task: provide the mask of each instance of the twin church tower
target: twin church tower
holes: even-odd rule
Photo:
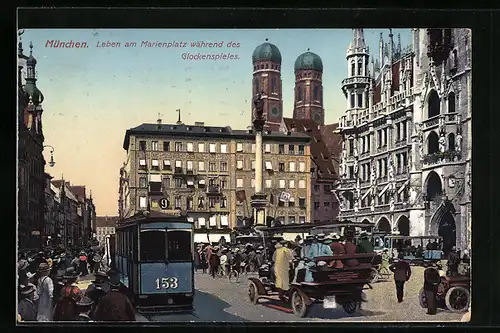
[[[264,116],[266,120],[266,129],[273,131],[278,131],[283,119],[283,107],[281,69],[282,58],[279,49],[274,45],[269,43],[266,38],[266,42],[258,46],[254,51],[252,56],[253,68],[253,72],[252,97],[259,93],[263,93],[264,107]],[[324,125],[323,90],[322,82],[323,66],[321,58],[316,54],[308,51],[298,56],[294,64],[295,79],[293,119],[312,119],[319,125]],[[253,110],[251,122],[255,119],[255,110]]]

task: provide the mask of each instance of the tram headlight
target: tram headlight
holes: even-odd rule
[[[172,298],[168,298],[167,303],[170,305],[172,305],[174,302]]]

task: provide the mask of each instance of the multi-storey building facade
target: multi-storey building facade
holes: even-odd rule
[[[395,47],[391,32],[389,43],[385,44],[381,35],[380,48],[380,63],[372,61],[372,70],[368,70],[369,56],[364,40],[362,29],[354,29],[354,37],[347,51],[349,77],[343,81],[342,88],[347,98],[347,111],[340,121],[342,138],[341,180],[337,192],[341,201],[340,218],[375,223],[379,231],[398,231],[403,235],[443,235],[446,251],[453,245],[466,246],[467,241],[457,236],[457,230],[465,231],[470,202],[467,180],[470,164],[466,156],[470,154],[470,139],[468,145],[463,144],[463,136],[470,138],[470,92],[466,89],[470,81],[470,67],[467,63],[470,41],[467,29],[415,29],[412,49],[402,50],[399,42]],[[456,89],[462,91],[458,100],[456,96]]]
[[[229,231],[251,216],[250,198],[255,186],[255,134],[250,130],[233,130],[229,127],[212,127],[199,123],[193,124],[146,124],[127,130],[123,147],[127,152],[127,160],[121,170],[121,183],[119,205],[119,217],[124,218],[132,215],[141,210],[179,209],[187,211],[189,217],[193,219],[198,233],[215,233],[222,234],[229,240]],[[268,214],[285,223],[299,223],[310,222],[311,217],[310,204],[310,162],[309,137],[303,134],[290,132],[286,133],[266,131],[263,136],[263,189],[270,199]],[[288,193],[284,201],[279,200],[282,192]]]
[[[96,219],[96,237],[99,242],[100,245],[104,245],[106,236],[115,234],[115,230],[117,221],[118,221],[118,217],[116,216],[98,216]]]
[[[42,115],[43,111],[42,104],[44,98],[37,86],[36,64],[37,62],[32,53],[32,46],[30,42],[30,56],[24,55],[21,41],[19,42],[18,51],[18,169],[18,244],[19,248],[36,248],[41,245],[45,210],[45,174],[44,169],[45,161],[42,154],[44,138],[42,128]]]

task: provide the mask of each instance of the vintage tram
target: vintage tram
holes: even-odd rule
[[[194,270],[193,263],[194,245],[193,241],[194,227],[193,223],[188,221],[187,217],[175,210],[169,214],[153,211],[151,212],[141,212],[118,223],[113,247],[111,248],[112,266],[117,271],[121,281],[135,296],[135,304],[139,312],[147,313],[152,312],[192,311],[194,294]]]

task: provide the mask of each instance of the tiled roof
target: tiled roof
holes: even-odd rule
[[[327,148],[330,153],[335,170],[338,175],[339,172],[339,165],[341,156],[342,146],[342,138],[340,134],[334,132],[338,129],[339,125],[338,123],[333,123],[335,124],[330,124],[322,126],[321,130],[322,136]]]
[[[116,216],[97,216],[96,219],[96,227],[116,227],[116,222],[118,221],[118,217]]]
[[[69,188],[71,191],[76,197],[80,202],[84,202],[86,197],[86,187],[81,185],[78,185],[74,186],[69,186]]]
[[[320,126],[312,120],[306,119],[302,119],[282,118],[288,131],[294,131],[307,134],[312,138],[311,143],[311,156],[318,169],[320,178],[325,179],[337,179],[337,174],[332,161],[331,154],[326,145]]]
[[[145,123],[134,128],[129,129],[126,131],[123,148],[128,151],[129,145],[130,135],[176,136],[181,137],[181,136],[194,137],[199,136],[217,138],[233,138],[250,139],[254,138],[255,134],[247,130],[233,130],[230,126],[223,127],[199,125],[173,124],[159,124]],[[287,139],[292,138],[306,142],[308,141],[308,136],[301,133],[284,133],[277,131],[269,132],[263,132],[263,140],[270,139]]]

